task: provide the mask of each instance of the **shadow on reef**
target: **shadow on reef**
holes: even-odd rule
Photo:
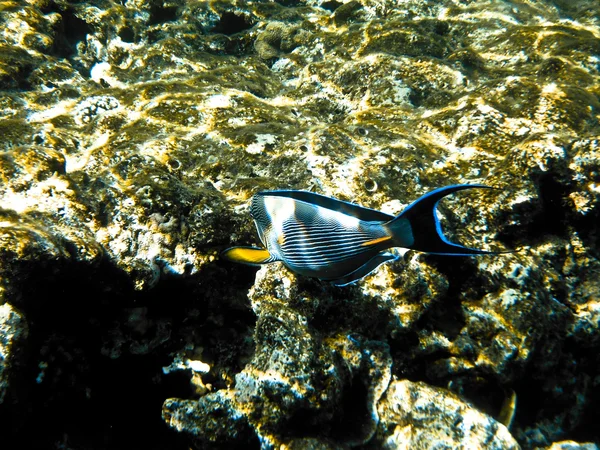
[[[465,312],[494,288],[489,279],[475,269],[475,262],[468,257],[460,260],[436,256],[426,256],[426,261],[448,279],[448,289],[443,299],[433,304],[419,320],[414,330],[396,336],[389,340],[391,354],[395,363],[394,374],[398,377],[450,389],[493,417],[498,418],[507,412],[505,405],[514,391],[517,400],[511,430],[517,439],[524,441],[532,439],[549,445],[556,436],[555,423],[565,423],[561,436],[576,441],[597,441],[597,430],[592,426],[600,420],[597,408],[598,394],[591,386],[598,369],[597,348],[593,345],[585,347],[568,333],[574,325],[567,298],[561,297],[565,280],[560,280],[555,288],[537,299],[533,307],[542,313],[538,320],[548,322],[547,329],[539,338],[538,344],[531,347],[531,354],[524,365],[508,365],[498,373],[489,370],[488,366],[475,364],[477,353],[471,349],[472,343],[462,335],[466,329],[476,331]],[[424,354],[413,352],[419,345],[419,339],[435,334],[440,334],[453,343],[451,349],[443,348]],[[550,180],[550,191],[542,202],[547,207],[555,205],[564,193]],[[475,366],[469,370],[446,370],[458,361],[456,350]],[[491,349],[496,343],[483,333],[473,335],[479,345]],[[560,232],[561,224],[554,224],[545,229]],[[537,276],[544,278],[543,268]],[[495,356],[490,351],[486,357]],[[536,326],[531,322],[529,330]]]
[[[408,349],[419,348],[419,336],[417,331],[411,331],[405,334],[396,336],[389,341],[391,352],[396,363],[394,373],[400,378],[405,378],[414,382],[422,381],[439,387],[451,389],[470,401],[481,410],[494,417],[498,417],[507,393],[501,381],[488,373],[475,374],[470,372],[453,376],[440,376],[430,370],[435,364],[453,357],[452,353],[446,349],[440,349],[428,354],[418,356],[406,355]],[[439,332],[452,341],[460,342],[460,334],[467,324],[461,301],[461,295],[476,298],[483,296],[491,287],[483,277],[476,277],[476,263],[472,257],[449,257],[428,255],[424,258],[448,280],[448,289],[443,299],[433,304],[417,321],[415,329],[427,332]]]
[[[569,241],[569,234],[574,231],[595,257],[600,257],[600,238],[597,231],[597,224],[600,220],[600,210],[594,209],[583,215],[576,214],[570,194],[577,192],[578,188],[571,180],[575,178],[574,174],[556,169],[541,173],[534,179],[537,189],[538,197],[531,202],[525,202],[515,205],[510,212],[510,216],[521,218],[513,225],[504,226],[498,234],[497,239],[508,247],[513,248],[524,245],[533,245],[546,241],[548,236],[553,235]],[[501,221],[509,221],[509,216],[500,217]]]
[[[526,244],[531,245],[545,240],[548,235],[553,235],[563,238],[567,236],[567,227],[569,211],[568,202],[569,187],[561,182],[556,173],[548,172],[539,175],[536,181],[538,196],[535,206],[530,202],[524,202],[514,207],[510,214],[528,219],[514,225],[505,227],[499,234],[498,239],[510,247]],[[527,224],[524,228],[522,223]],[[536,210],[531,209],[537,206]]]
[[[189,441],[166,425],[160,416],[164,398],[175,397],[194,398],[198,394],[192,391],[189,371],[177,371],[164,375],[162,368],[173,363],[173,353],[183,348],[182,342],[206,348],[201,358],[215,367],[226,367],[237,373],[244,363],[243,355],[254,351],[251,336],[255,320],[243,294],[237,298],[235,292],[246,292],[252,277],[227,274],[222,268],[211,265],[198,277],[164,279],[151,291],[141,293],[134,291],[125,275],[105,260],[94,267],[85,264],[44,261],[20,263],[19,272],[28,276],[10,287],[21,295],[13,305],[24,313],[29,327],[29,336],[10,391],[0,409],[0,420],[3,424],[3,442],[18,443],[20,448],[188,449]],[[217,388],[223,388],[221,380],[204,380]]]

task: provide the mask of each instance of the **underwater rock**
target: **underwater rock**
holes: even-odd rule
[[[242,441],[255,443],[257,438],[253,436],[247,420],[239,411],[234,404],[230,394],[228,395],[224,390],[207,395],[198,400],[191,400],[169,399],[165,401],[162,412],[163,418],[170,426],[178,431],[187,433],[196,441],[199,448],[210,448],[211,443],[233,443]]]
[[[5,303],[0,306],[0,405],[4,402],[5,398],[11,387],[11,380],[15,377],[16,367],[20,366],[19,361],[20,353],[24,352],[24,343],[28,334],[28,327],[25,318],[8,303]]]
[[[406,379],[391,382],[384,396],[380,401],[378,407],[380,423],[376,438],[381,448],[398,449],[471,448],[502,449],[517,449],[521,448],[505,426],[479,411],[448,390],[429,386],[421,382],[411,382]]]
[[[421,0],[302,1],[252,2],[33,0],[0,4],[0,248],[0,288],[31,321],[32,351],[54,360],[52,388],[32,398],[32,412],[71,389],[89,400],[91,354],[100,380],[108,367],[123,371],[115,379],[138,386],[140,378],[152,380],[147,397],[154,403],[130,414],[139,418],[162,402],[165,422],[187,439],[181,448],[250,447],[328,448],[393,445],[402,436],[432,435],[441,421],[398,402],[399,388],[444,405],[455,426],[443,428],[449,446],[468,445],[460,433],[459,411],[479,424],[473,435],[515,446],[507,431],[494,421],[509,391],[518,397],[511,433],[524,449],[596,440],[600,330],[598,239],[600,208],[598,136],[600,83],[598,5],[588,2],[469,2]],[[499,189],[454,195],[438,205],[443,229],[450,240],[514,253],[472,258],[444,258],[410,252],[351,286],[340,288],[293,275],[279,263],[257,271],[218,260],[219,251],[232,245],[258,245],[247,204],[257,190],[304,189],[396,214],[429,189],[457,183],[483,183]],[[129,441],[108,431],[95,443],[67,443],[73,432],[51,423],[44,442],[30,447],[125,446]],[[162,371],[176,355],[205,362],[211,370],[189,376]],[[97,419],[97,430],[113,430],[114,407],[129,386],[115,392]],[[156,433],[173,438],[163,423],[144,427],[151,442]],[[83,332],[68,320],[53,324],[52,319],[84,317]],[[34,286],[52,286],[46,296],[30,294]],[[59,298],[55,315],[45,314],[52,298]],[[17,356],[23,343],[17,339],[9,351]],[[3,417],[12,417],[12,406],[3,403]],[[27,388],[38,385],[32,376],[22,381]],[[35,357],[26,372],[38,374]],[[74,354],[77,370],[66,367]],[[71,312],[85,304],[83,316]],[[122,431],[132,418],[121,419]]]
[[[549,450],[597,450],[598,446],[593,443],[578,443],[574,441],[562,441],[560,442],[556,442],[547,448]]]
[[[392,363],[387,345],[377,341],[366,339],[358,334],[330,333],[323,335],[310,326],[306,314],[314,315],[314,305],[310,305],[311,298],[301,298],[302,293],[292,288],[290,278],[268,266],[259,271],[256,283],[248,295],[257,317],[254,340],[256,345],[254,358],[235,378],[235,388],[208,394],[197,402],[169,399],[163,406],[163,415],[170,426],[194,436],[200,443],[201,448],[211,442],[227,442],[249,427],[260,441],[270,446],[289,445],[301,445],[293,437],[321,428],[325,423],[329,432],[322,438],[324,443],[332,436],[343,445],[354,446],[368,441],[374,433],[379,420],[376,405],[389,383]],[[217,417],[223,422],[221,427],[209,426]]]
[[[265,28],[257,37],[254,44],[255,51],[261,59],[268,60],[279,56],[281,52],[287,53],[293,50],[300,45],[309,43],[311,36],[307,31],[295,26],[290,26],[286,23],[274,22],[270,22]]]

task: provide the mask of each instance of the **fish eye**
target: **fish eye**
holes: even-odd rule
[[[358,134],[362,136],[366,136],[368,134],[368,130],[364,128],[360,127],[357,130]]]

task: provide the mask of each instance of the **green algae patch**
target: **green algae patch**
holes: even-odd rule
[[[376,24],[365,29],[367,44],[361,49],[360,54],[365,55],[372,53],[384,53],[399,57],[400,56],[406,56],[433,57],[440,58],[447,55],[450,50],[443,37],[439,33],[423,32],[420,28],[421,24],[415,25],[411,23],[402,22],[393,24],[395,23]]]

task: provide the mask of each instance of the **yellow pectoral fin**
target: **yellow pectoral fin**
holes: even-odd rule
[[[271,256],[268,250],[252,247],[233,247],[228,249],[227,249],[221,253],[221,257],[232,262],[257,265],[267,263],[272,261]]]
[[[362,243],[361,246],[368,246],[375,245],[389,240],[393,237],[389,236],[386,236],[378,238]]]

